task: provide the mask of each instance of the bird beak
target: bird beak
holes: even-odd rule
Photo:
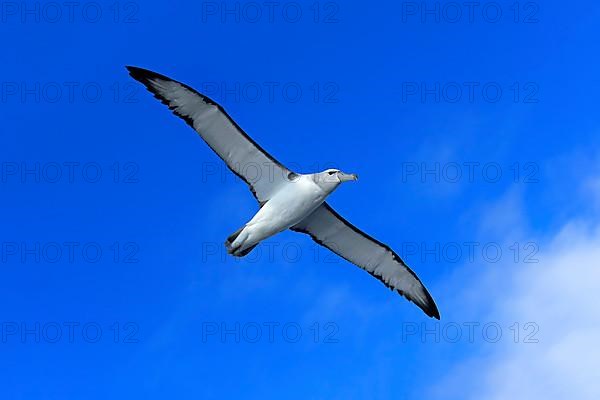
[[[358,176],[355,174],[347,174],[341,171],[337,174],[340,181],[341,182],[352,181],[356,181],[358,180]]]

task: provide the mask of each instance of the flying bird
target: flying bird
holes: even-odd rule
[[[343,172],[338,169],[329,169],[315,174],[299,174],[290,170],[277,161],[240,128],[219,104],[187,85],[146,69],[128,66],[129,75],[140,82],[175,114],[187,122],[236,175],[246,182],[260,207],[257,213],[243,226],[227,238],[225,245],[229,254],[239,257],[245,256],[263,240],[287,229],[307,234],[316,242],[366,271],[389,287],[416,304],[429,316],[439,319],[440,315],[434,300],[416,275],[391,248],[361,231],[338,214],[325,200],[341,183],[358,180],[357,175]],[[250,170],[244,166],[253,165]],[[258,168],[258,180],[255,168]]]

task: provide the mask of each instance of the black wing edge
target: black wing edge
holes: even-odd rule
[[[372,272],[364,270],[367,272],[378,280],[391,290],[396,291],[402,296],[422,309],[427,316],[440,320],[440,314],[436,304],[426,287],[411,268],[403,261],[401,257],[397,254],[387,245],[370,236],[359,229],[352,224],[335,211],[327,202],[322,205],[344,224],[360,235],[391,252],[394,259],[396,261],[403,265],[409,272],[422,286],[426,297],[426,302],[422,303],[415,301],[407,296],[402,290],[395,289],[388,284],[382,279],[383,277]],[[305,230],[292,227],[291,230],[309,235],[315,242],[324,247],[327,247],[324,243],[309,232]]]
[[[151,83],[151,79],[157,79],[175,82],[193,93],[197,95],[209,104],[216,106],[226,117],[232,124],[246,139],[269,159],[274,163],[289,172],[289,170],[274,158],[249,136],[229,115],[220,104],[208,97],[198,92],[198,91],[186,84],[150,70],[133,66],[124,66],[128,71],[130,76],[143,84],[150,93],[164,104],[177,116],[181,118],[191,127],[195,130],[192,119],[187,116],[177,113],[175,109],[170,105],[168,100],[158,93],[153,87]],[[252,184],[237,172],[222,159],[230,170],[247,184],[255,198],[258,198]],[[215,150],[209,145],[215,154],[221,158]]]
[[[190,117],[177,113],[174,108],[170,105],[168,100],[158,93],[151,84],[151,79],[156,79],[174,82],[184,87],[197,95],[208,103],[215,106],[231,120],[233,121],[219,104],[207,96],[200,93],[188,85],[153,71],[138,67],[132,66],[126,66],[130,76],[144,85],[147,89],[150,92],[159,100],[164,104],[177,116],[181,118],[194,129],[193,121]],[[243,134],[243,131],[236,125],[236,126]]]

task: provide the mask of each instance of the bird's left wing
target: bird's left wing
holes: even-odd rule
[[[261,204],[270,199],[272,195],[278,191],[281,186],[287,184],[295,175],[272,157],[246,134],[225,111],[221,106],[206,96],[201,94],[189,86],[160,74],[142,68],[127,66],[128,71],[133,78],[139,81],[178,116],[187,122],[205,141],[209,146],[227,165],[233,172],[247,183],[254,195]]]
[[[440,317],[436,304],[427,290],[416,275],[391,248],[362,232],[347,221],[331,208],[327,203],[323,203],[320,207],[298,224],[291,228],[292,230],[308,234],[319,244],[329,249],[343,258],[360,267],[381,281],[388,287],[395,290],[418,306],[429,316],[439,319]]]

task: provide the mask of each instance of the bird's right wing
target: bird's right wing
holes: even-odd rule
[[[359,230],[333,210],[327,203],[324,203],[310,215],[291,229],[298,232],[307,233],[319,244],[329,249],[343,258],[360,267],[378,279],[391,289],[395,290],[418,306],[429,316],[439,319],[440,317],[436,304],[427,290],[416,275],[391,248]]]
[[[143,84],[154,96],[165,104],[178,116],[187,122],[205,141],[209,146],[227,165],[233,172],[247,183],[259,203],[265,203],[281,186],[290,182],[295,175],[272,157],[246,134],[225,111],[219,104],[186,85],[162,75],[142,68],[128,66],[127,68],[131,76]]]

